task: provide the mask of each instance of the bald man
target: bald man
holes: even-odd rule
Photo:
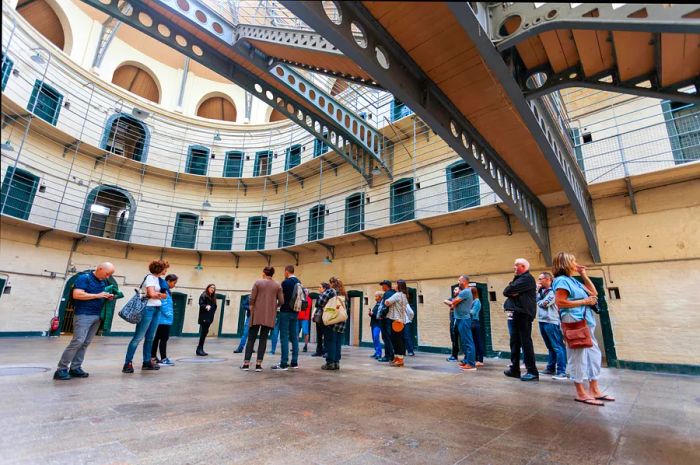
[[[72,292],[74,303],[73,338],[62,354],[58,367],[54,375],[54,380],[68,380],[73,377],[84,378],[90,376],[81,368],[86,350],[99,327],[101,311],[103,306],[107,300],[112,300],[115,296],[104,291],[108,284],[107,279],[111,277],[115,270],[114,265],[108,262],[103,262],[94,271],[80,274],[76,280]]]
[[[507,298],[504,304],[505,311],[512,312],[513,330],[510,335],[511,367],[503,373],[508,377],[519,378],[523,381],[539,381],[539,373],[535,363],[535,356],[531,334],[533,321],[536,314],[536,282],[530,271],[530,264],[525,258],[517,258],[514,262],[515,277],[504,290],[503,294]],[[520,354],[521,348],[524,354],[525,364],[527,371],[526,375],[520,376]]]

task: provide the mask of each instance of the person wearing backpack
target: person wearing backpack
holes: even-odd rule
[[[115,271],[114,265],[108,262],[103,262],[92,272],[79,275],[70,294],[74,304],[73,338],[62,354],[55,373],[52,379],[59,380],[69,380],[74,377],[85,378],[90,375],[82,369],[82,363],[88,346],[99,328],[101,310],[107,300],[112,300],[115,296],[105,291],[107,280]]]
[[[281,358],[279,363],[271,368],[274,370],[285,371],[290,368],[294,369],[298,369],[298,354],[299,350],[297,325],[298,317],[298,313],[301,309],[301,305],[297,302],[303,300],[303,289],[300,281],[294,274],[295,269],[293,265],[286,265],[284,272],[285,278],[281,284],[284,300],[280,308],[278,317],[279,321],[279,330],[281,350]],[[292,351],[291,364],[289,364],[289,345],[290,341],[292,345]]]

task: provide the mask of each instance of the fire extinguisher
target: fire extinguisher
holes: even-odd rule
[[[55,316],[51,319],[50,324],[51,333],[52,332],[54,332],[58,330],[59,328],[59,318],[56,316]]]

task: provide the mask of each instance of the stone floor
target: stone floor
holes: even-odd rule
[[[4,464],[298,464],[675,464],[700,464],[700,378],[606,369],[600,384],[619,400],[600,408],[574,403],[572,384],[543,378],[539,383],[525,383],[503,377],[504,360],[488,360],[485,368],[476,373],[462,373],[440,355],[420,353],[407,359],[406,368],[390,368],[369,358],[368,348],[345,348],[340,372],[321,372],[319,360],[302,353],[299,371],[277,373],[267,369],[262,373],[240,371],[241,354],[232,354],[233,339],[212,340],[206,345],[211,358],[224,359],[214,363],[177,362],[177,366],[125,376],[120,371],[127,338],[97,338],[89,350],[85,365],[91,377],[63,382],[52,381],[53,368],[68,338],[2,339],[0,350],[0,462]],[[194,358],[194,338],[171,339],[170,354],[172,359]],[[19,375],[8,367],[47,367],[51,370]],[[266,355],[266,368],[279,359]]]

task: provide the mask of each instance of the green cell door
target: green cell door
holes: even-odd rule
[[[480,332],[482,344],[483,344],[484,356],[488,357],[493,356],[493,352],[491,332],[490,313],[490,304],[488,298],[488,286],[484,283],[471,283],[475,284],[482,307],[479,318],[480,324]],[[454,290],[457,286],[456,284],[451,286],[450,291],[450,298],[452,298]]]
[[[347,304],[348,320],[347,319],[343,340],[343,345],[359,345],[359,343],[362,339],[362,328],[363,306],[363,292],[355,290],[348,291],[348,300]],[[354,334],[355,332],[355,328],[358,328],[358,339],[355,340]]]
[[[409,328],[414,348],[418,347],[417,329],[418,327],[418,311],[417,290],[416,288],[412,288],[408,287],[408,299],[409,303],[415,314]]]
[[[86,270],[70,277],[64,287],[62,298],[59,307],[59,329],[50,334],[56,336],[64,333],[69,334],[73,334],[73,323],[74,313],[73,300],[71,297],[71,293],[74,287],[75,282],[80,275],[84,273],[90,273],[95,270]],[[112,322],[116,303],[116,299],[111,301],[106,301],[102,312],[103,316],[99,331],[105,334],[110,334]],[[111,285],[117,285],[116,281],[112,276],[106,281]],[[130,289],[121,289],[127,299],[132,296],[127,291]]]
[[[595,277],[590,278],[598,293],[598,304],[599,314],[597,315],[599,323],[596,328],[596,338],[600,343],[602,335],[603,363],[609,367],[618,367],[613,331],[607,304],[605,284],[603,278]],[[578,275],[575,279],[582,281]]]
[[[237,331],[236,337],[242,337],[244,329],[246,314],[249,307],[249,302],[250,294],[241,296],[239,309],[239,313]]]
[[[217,334],[217,337],[230,336],[234,336],[234,334],[222,334],[223,329],[223,325],[225,312],[226,300],[226,296],[222,294],[217,293],[215,298],[219,301],[217,305],[219,313],[219,322]]]
[[[183,331],[184,317],[186,308],[187,300],[187,294],[179,292],[172,292],[173,306],[173,323],[171,327],[170,336],[181,336]]]

